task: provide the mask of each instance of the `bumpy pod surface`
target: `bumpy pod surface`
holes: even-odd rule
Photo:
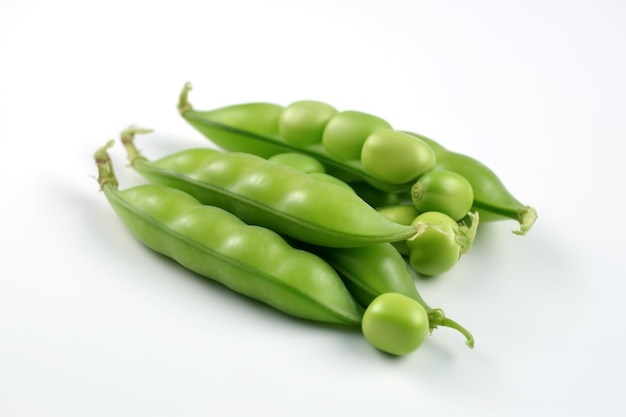
[[[273,231],[261,227],[247,225],[235,216],[219,208],[204,205],[191,196],[181,191],[160,185],[152,184],[141,185],[120,191],[105,146],[94,155],[99,167],[99,182],[107,199],[121,220],[138,240],[151,249],[173,259],[188,269],[222,284],[239,293],[258,300],[292,316],[317,321],[350,325],[359,325],[362,317],[362,309],[351,296],[335,271],[322,259],[310,253],[293,248],[281,237]]]
[[[260,225],[301,241],[323,246],[338,247],[356,247],[374,243],[400,241],[412,237],[416,231],[413,226],[397,224],[379,213],[351,190],[326,181],[321,181],[295,168],[274,163],[255,155],[235,152],[227,153],[208,148],[187,149],[151,162],[138,153],[132,141],[132,132],[122,133],[132,166],[149,181],[185,191],[203,203],[225,209],[249,224]]]

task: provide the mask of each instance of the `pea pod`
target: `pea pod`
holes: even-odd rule
[[[474,339],[470,332],[456,322],[446,317],[443,311],[438,308],[431,308],[423,299],[416,288],[413,277],[405,260],[392,244],[382,243],[355,248],[332,248],[307,246],[303,247],[321,257],[331,265],[339,274],[353,297],[364,307],[368,307],[373,300],[384,293],[396,293],[404,295],[416,301],[426,309],[431,332],[439,326],[448,327],[458,330],[466,337],[466,344],[470,347],[474,347]]]
[[[470,183],[473,191],[473,207],[480,215],[482,222],[509,219],[519,221],[520,229],[512,232],[519,235],[524,235],[531,229],[537,218],[536,210],[532,207],[523,204],[511,194],[502,182],[490,168],[472,157],[448,150],[435,141],[419,134],[407,132],[419,138],[428,143],[435,153],[437,162],[434,169],[451,171],[461,175]]]
[[[122,133],[122,141],[126,148],[131,165],[149,181],[180,189],[192,195],[203,203],[220,207],[236,215],[247,223],[266,227],[293,238],[318,245],[336,247],[353,247],[382,242],[400,241],[412,237],[417,232],[413,226],[394,223],[375,210],[350,189],[327,182],[318,180],[295,168],[274,163],[255,155],[235,152],[228,153],[206,148],[184,150],[154,161],[149,161],[139,153],[134,144],[135,133],[147,131],[139,128],[130,128]]]
[[[406,175],[416,175],[429,169],[434,162],[434,155],[426,143],[404,133],[391,130],[387,122],[375,116],[355,111],[338,112],[331,106],[319,102],[301,101],[285,107],[269,103],[251,103],[228,106],[207,111],[194,110],[187,97],[192,85],[188,82],[180,93],[178,107],[180,113],[187,122],[222,149],[232,152],[246,152],[267,158],[280,153],[297,152],[312,156],[324,164],[328,172],[346,181],[360,180],[365,181],[381,190],[395,192],[410,189],[413,179],[406,179]],[[386,158],[387,150],[396,150],[397,141],[402,142],[403,151],[399,154],[393,153],[393,164]],[[392,170],[403,167],[402,172],[396,172],[388,179],[389,170],[384,169],[388,164]],[[384,140],[388,135],[392,139],[386,147]],[[361,155],[362,146],[367,146],[366,155]],[[360,159],[364,157],[369,167],[364,166]],[[371,134],[376,136],[365,144]]]
[[[149,248],[173,259],[188,269],[222,284],[237,292],[265,303],[289,315],[309,320],[353,326],[358,326],[361,322],[363,310],[351,296],[334,270],[320,258],[310,253],[293,248],[281,237],[271,230],[246,224],[232,214],[216,207],[206,206],[182,191],[155,184],[145,184],[120,191],[107,150],[112,145],[112,140],[94,154],[98,169],[100,186],[113,209],[135,237]]]

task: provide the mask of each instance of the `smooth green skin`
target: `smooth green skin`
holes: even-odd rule
[[[362,332],[367,341],[375,348],[393,355],[400,356],[412,353],[420,347],[429,334],[429,329],[427,312],[422,305],[413,299],[400,294],[392,293],[384,293],[375,298],[365,311],[362,321]]]
[[[391,125],[386,121],[379,117],[364,112],[350,111],[341,111],[329,120],[323,132],[322,141],[325,150],[336,159],[344,161],[351,160],[359,160],[361,157],[361,150],[366,139],[374,132],[383,129],[391,129]]]
[[[279,134],[279,119],[285,107],[269,103],[251,103],[228,106],[208,111],[201,111],[195,110],[188,100],[188,95],[192,87],[190,83],[186,83],[179,97],[178,110],[182,117],[193,127],[219,147],[224,150],[231,152],[240,152],[249,153],[266,158],[280,153],[291,152],[297,152],[306,154],[316,158],[326,167],[327,172],[347,182],[360,181],[366,181],[382,191],[397,192],[410,189],[411,183],[401,185],[382,182],[370,176],[364,169],[359,160],[344,161],[336,158],[329,154],[321,143],[305,146],[291,144],[286,142]]]
[[[301,171],[309,174],[312,173],[325,173],[325,167],[316,159],[308,155],[297,153],[293,153],[283,153],[272,156],[268,159],[268,161],[295,168]]]
[[[455,220],[444,214],[439,212],[427,212],[421,214],[414,220],[413,225],[419,225],[425,228],[418,236],[413,239],[407,240],[407,245],[409,252],[409,262],[415,271],[424,276],[433,276],[441,274],[450,270],[458,261],[461,255],[462,248],[457,241],[457,237],[459,226]]]
[[[122,140],[128,153],[129,160],[134,169],[149,181],[185,191],[203,203],[219,207],[231,212],[247,223],[266,227],[286,236],[317,245],[336,247],[355,247],[375,243],[405,240],[417,232],[412,226],[400,225],[390,221],[370,206],[351,190],[312,178],[307,174],[294,168],[269,162],[265,159],[251,154],[237,153],[224,153],[217,150],[204,148],[183,150],[155,161],[149,161],[137,151],[133,139],[136,128],[131,128],[122,133]]]
[[[314,179],[320,181],[333,184],[341,187],[351,192],[355,193],[351,186],[345,182],[331,175],[324,173],[317,173],[309,173],[309,176]]]
[[[99,170],[99,183],[107,199],[119,217],[137,239],[153,250],[173,259],[188,269],[222,284],[237,292],[265,303],[287,314],[308,320],[357,326],[361,321],[362,309],[351,296],[335,271],[322,259],[308,252],[292,248],[285,240],[273,231],[260,227],[247,225],[235,216],[219,208],[204,205],[182,191],[154,184],[142,185],[120,191],[115,178],[111,162],[106,150],[112,142],[94,154]]]
[[[469,156],[448,150],[434,140],[412,132],[405,132],[421,139],[430,145],[436,155],[437,161],[434,169],[452,171],[464,177],[470,184],[473,190],[474,197],[473,208],[480,213],[481,221],[494,221],[506,219],[512,219],[518,221],[521,228],[512,232],[519,235],[525,235],[532,227],[537,217],[536,209],[523,204],[510,193],[503,183],[491,169],[479,161]]]
[[[456,221],[460,221],[472,208],[474,199],[472,186],[463,176],[451,171],[438,169],[427,172],[420,176],[414,185],[411,190],[411,196],[414,206],[421,212],[438,211],[448,215]]]
[[[379,212],[390,220],[402,225],[411,225],[417,216],[420,214],[413,205],[396,205],[388,206],[377,209]],[[391,243],[401,255],[408,255],[409,252],[406,240],[396,242]]]
[[[338,110],[329,104],[317,101],[307,100],[302,100],[290,104],[284,109],[279,118],[279,134],[285,142],[299,147],[313,145],[321,142],[324,129],[329,120],[338,113]]]
[[[373,177],[382,181],[394,184],[402,184],[414,180],[424,173],[430,170],[435,166],[436,160],[435,153],[424,141],[401,132],[390,130],[378,130],[367,137],[362,147],[360,157],[364,169]]]
[[[402,294],[413,299],[421,304],[427,310],[429,326],[431,331],[440,326],[456,329],[465,336],[467,345],[473,348],[474,340],[470,332],[454,321],[446,317],[441,309],[433,309],[422,298],[415,285],[413,276],[406,261],[396,249],[389,243],[374,244],[356,248],[327,248],[297,243],[296,246],[319,256],[330,264],[339,274],[349,291],[359,304],[366,308],[378,295],[391,292]]]

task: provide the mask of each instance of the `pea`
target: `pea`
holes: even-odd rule
[[[380,242],[405,240],[415,234],[414,226],[400,225],[388,220],[359,197],[353,190],[318,180],[297,169],[269,162],[265,159],[251,154],[233,152],[227,153],[205,148],[183,150],[154,161],[149,161],[138,152],[134,144],[134,138],[137,128],[130,128],[121,133],[131,166],[149,181],[182,190],[192,195],[204,204],[217,206],[236,215],[247,223],[269,228],[287,236],[313,244],[336,247],[351,247]]]
[[[374,347],[384,352],[394,355],[405,355],[414,351],[422,345],[429,333],[428,317],[426,311],[422,305],[413,299],[398,293],[385,293],[375,298],[365,311],[362,321],[362,330],[365,338]]]
[[[330,155],[339,160],[359,160],[361,156],[361,150],[366,139],[374,132],[381,129],[392,129],[388,122],[374,115],[356,111],[343,111],[338,113],[328,121],[323,133],[322,142],[325,149]]]
[[[517,221],[521,227],[513,232],[518,235],[524,235],[531,229],[537,218],[537,213],[535,208],[521,203],[505,186],[495,173],[488,167],[479,161],[469,156],[448,150],[435,141],[424,136],[409,132],[405,132],[421,139],[426,142],[436,151],[437,159],[435,169],[452,171],[464,177],[470,184],[473,190],[473,209],[481,214],[481,221],[493,221],[505,219],[511,219]]]
[[[379,180],[395,184],[401,184],[415,179],[425,172],[433,168],[436,161],[434,152],[425,142],[406,134],[391,130],[378,130],[367,137],[362,147],[360,158],[364,168],[370,175]]]
[[[181,115],[189,124],[223,150],[230,152],[244,152],[267,158],[280,153],[295,152],[306,154],[315,158],[326,167],[326,172],[347,182],[366,181],[373,187],[386,192],[396,192],[408,190],[412,184],[393,184],[378,180],[367,173],[360,162],[360,147],[369,134],[380,128],[389,128],[389,124],[378,117],[354,111],[335,113],[325,126],[321,138],[314,142],[312,138],[319,137],[319,127],[328,115],[333,112],[329,106],[319,102],[306,101],[302,104],[292,103],[295,112],[276,104],[252,102],[222,107],[207,111],[195,110],[187,98],[192,86],[187,82],[179,95],[178,109]],[[296,126],[296,119],[311,129],[298,140],[301,128]],[[336,151],[337,155],[326,149],[323,143],[324,133],[329,148]],[[281,128],[291,138],[287,139],[281,136]]]
[[[473,190],[471,184],[461,175],[451,171],[438,169],[432,170],[421,175],[411,189],[411,195],[414,205],[420,212],[435,211],[441,212],[448,215],[456,221],[461,220],[470,210],[473,204]]]
[[[382,243],[353,248],[334,248],[318,247],[309,245],[302,248],[319,256],[327,262],[337,271],[355,300],[365,308],[377,297],[385,293],[398,293],[413,299],[422,305],[427,311],[429,327],[431,331],[440,326],[456,329],[465,336],[467,345],[473,348],[474,340],[470,332],[460,325],[446,316],[440,308],[431,308],[423,299],[417,289],[406,261],[390,243]]]
[[[308,252],[293,248],[278,234],[262,227],[247,225],[235,216],[219,208],[204,205],[190,195],[179,190],[156,184],[145,184],[119,191],[112,163],[107,151],[112,141],[93,154],[98,166],[100,186],[110,204],[121,220],[138,240],[151,249],[173,259],[186,268],[210,279],[214,280],[239,293],[267,304],[289,315],[309,320],[355,326],[360,326],[363,310],[352,297],[335,271],[322,259]]]
[[[378,209],[377,211],[389,219],[399,224],[411,225],[417,216],[420,214],[415,206],[411,205],[394,205],[383,207]],[[409,252],[406,241],[400,241],[392,243],[401,255],[408,255]]]
[[[318,160],[308,155],[299,153],[293,153],[281,153],[268,158],[268,161],[280,164],[286,166],[290,166],[306,173],[325,173],[325,168]]]
[[[478,224],[478,214],[470,213],[469,218],[471,222],[469,226],[464,223],[459,224],[447,215],[439,212],[427,212],[421,214],[414,220],[413,224],[422,230],[415,238],[407,240],[410,265],[420,274],[426,276],[438,275],[448,271],[455,265],[463,254],[469,251],[473,242]]]
[[[297,146],[306,146],[315,144],[321,142],[324,129],[329,120],[338,112],[335,108],[328,104],[319,101],[303,100],[292,103],[287,106],[282,112],[279,118],[279,133],[283,140],[288,143]]]

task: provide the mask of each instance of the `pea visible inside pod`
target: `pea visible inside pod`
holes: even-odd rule
[[[323,133],[322,140],[323,146],[330,155],[339,160],[358,160],[361,156],[361,150],[365,141],[369,135],[378,130],[383,129],[391,129],[390,124],[381,118],[370,114],[356,111],[344,111],[338,113],[330,119],[325,128]]]
[[[309,100],[301,100],[288,105],[282,112],[279,118],[278,125],[280,135],[284,141],[290,144],[300,146],[309,146],[321,142],[324,129],[329,120],[338,112],[333,106],[322,102]]]
[[[436,211],[446,214],[456,221],[461,220],[470,210],[473,204],[473,190],[471,184],[461,175],[451,171],[445,170],[432,170],[421,175],[411,189],[411,197],[415,207],[421,212]]]
[[[428,144],[419,139],[404,133],[392,130],[379,130],[369,135],[363,144],[360,157],[364,168],[372,177],[395,184],[400,184],[414,180],[434,167],[436,162],[435,154]]]

